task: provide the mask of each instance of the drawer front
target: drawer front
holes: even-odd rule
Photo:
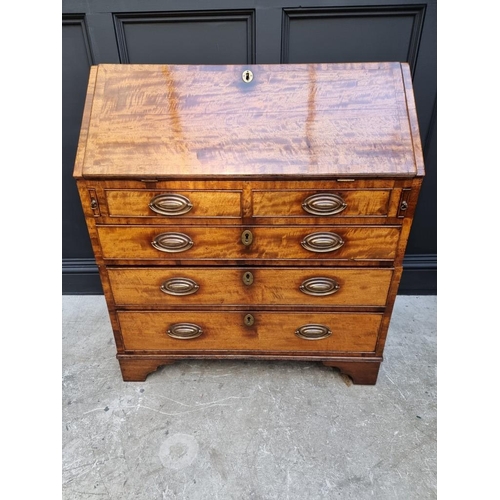
[[[322,306],[384,306],[392,275],[392,269],[330,269],[322,268],[317,271],[305,268],[291,269],[269,268],[225,268],[221,269],[191,268],[164,269],[160,268],[108,268],[108,274],[116,306],[146,306],[215,305],[299,305]]]
[[[174,351],[219,350],[246,351],[250,350],[292,352],[374,352],[382,315],[367,313],[288,313],[266,312],[182,312],[178,311],[166,312],[153,311],[149,312],[136,312],[120,311],[118,315],[126,350],[155,351]],[[252,314],[253,321],[248,320],[247,314]]]
[[[131,190],[105,190],[106,201],[110,217],[140,217],[151,218],[155,217],[190,218],[220,217],[225,218],[241,218],[241,191],[218,190],[206,191],[175,191]]]
[[[399,227],[391,226],[305,227],[252,227],[246,229],[242,227],[202,227],[188,226],[184,227],[132,226],[125,227],[115,226],[101,226],[97,228],[104,259],[174,260],[232,260],[236,259],[259,260],[305,259],[316,260],[390,260],[394,259],[400,231]]]
[[[253,217],[290,217],[294,218],[307,217],[330,217],[337,218],[360,217],[376,217],[387,216],[391,190],[367,190],[303,191],[267,190],[253,192]]]

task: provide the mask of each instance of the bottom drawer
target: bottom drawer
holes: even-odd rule
[[[373,313],[337,313],[229,312],[151,311],[147,312],[122,311],[118,313],[125,350],[146,351],[216,351],[221,350],[242,351],[255,350],[260,351],[301,352],[374,352],[382,315]]]

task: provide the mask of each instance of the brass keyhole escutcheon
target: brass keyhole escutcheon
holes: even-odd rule
[[[253,274],[249,271],[248,271],[243,274],[243,278],[242,279],[244,284],[248,286],[252,284],[254,280]]]
[[[251,231],[250,230],[246,230],[242,232],[241,239],[242,243],[246,246],[250,246],[252,244],[253,240],[253,235]]]
[[[249,70],[245,70],[242,74],[242,78],[245,83],[250,83],[253,79],[253,72]]]
[[[244,317],[244,322],[246,326],[251,326],[254,324],[255,320],[254,316],[251,314],[246,314]]]

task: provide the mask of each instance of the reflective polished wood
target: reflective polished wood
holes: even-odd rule
[[[74,172],[108,308],[123,380],[140,381],[160,366],[184,359],[251,359],[314,360],[338,368],[360,384],[376,384],[424,169],[410,74],[407,64],[385,63],[225,66],[99,65],[91,70]],[[241,76],[249,69],[254,77],[247,83]]]
[[[243,82],[242,73],[248,66],[230,66],[100,65],[95,73],[95,90],[82,165],[82,175],[88,177],[188,178],[214,176],[230,177],[254,175],[299,176],[362,175],[401,176],[418,174],[413,149],[412,125],[409,120],[402,64],[398,63],[366,63],[359,64],[252,65],[253,79],[250,83]]]

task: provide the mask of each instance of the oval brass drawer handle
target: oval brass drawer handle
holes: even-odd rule
[[[328,216],[337,214],[343,211],[348,206],[339,195],[331,193],[319,193],[307,197],[302,204],[302,208],[307,212],[313,215],[322,216]]]
[[[332,335],[332,331],[326,326],[319,324],[310,324],[302,326],[295,331],[295,335],[302,339],[309,340],[320,340],[328,337]]]
[[[183,195],[177,194],[160,194],[151,199],[149,204],[149,208],[156,213],[167,216],[177,216],[182,215],[190,211],[193,207],[191,201]]]
[[[167,331],[167,335],[175,339],[186,340],[194,339],[202,335],[203,331],[201,327],[195,324],[191,323],[177,323],[171,325]]]
[[[167,280],[160,286],[160,290],[165,293],[169,295],[176,296],[184,296],[196,293],[200,288],[198,284],[193,280],[189,278],[178,277],[174,277]]]
[[[313,277],[302,282],[298,289],[305,294],[313,296],[327,296],[337,292],[340,288],[340,286],[336,280],[326,277]]]
[[[335,233],[325,232],[319,232],[317,233],[312,233],[308,235],[302,240],[301,244],[306,250],[317,253],[330,252],[334,251],[340,248],[344,245],[344,241],[339,235]]]
[[[171,232],[167,232],[157,235],[151,243],[152,246],[156,249],[163,252],[174,253],[182,252],[188,250],[192,247],[194,243],[188,235],[181,233]]]

